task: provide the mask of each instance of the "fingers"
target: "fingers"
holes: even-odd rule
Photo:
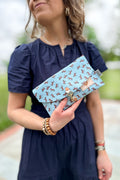
[[[67,103],[67,98],[63,99],[65,100],[62,100],[57,108],[57,110],[60,110],[58,111],[62,112]],[[74,112],[80,104],[83,98],[81,99],[76,102],[70,107],[67,109]]]
[[[74,103],[69,109],[71,111],[75,111],[80,104],[83,98],[81,98],[81,99]]]
[[[111,176],[109,175],[111,174],[106,174],[105,176],[105,180],[109,180]]]
[[[66,98],[62,100],[59,105],[56,109],[57,110],[60,112],[62,112],[67,103],[67,98]],[[83,98],[81,99],[76,102],[70,107],[66,110],[68,110],[74,112],[77,108],[81,102]]]
[[[61,112],[62,112],[64,108],[67,103],[67,98],[66,98],[62,100],[59,105],[56,109]]]
[[[111,178],[111,173],[107,172],[104,171],[106,170],[101,170],[103,169],[99,170],[98,171],[98,175],[100,180],[109,180],[110,176]]]
[[[104,179],[103,178],[103,173],[102,169],[100,170],[98,170],[98,175],[100,180]]]
[[[107,172],[103,172],[106,174],[104,176],[105,180],[109,180],[112,174],[113,173]]]

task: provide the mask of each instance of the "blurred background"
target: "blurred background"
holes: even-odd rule
[[[113,173],[112,180],[119,180],[120,176],[120,123],[120,112],[119,114],[120,106],[120,0],[96,0],[86,0],[85,10],[86,12],[86,25],[84,31],[85,36],[92,42],[97,46],[109,69],[103,74],[102,78],[106,85],[100,88],[100,94],[102,101],[105,123],[105,133],[106,145],[107,151],[113,164]],[[27,5],[25,0],[0,0],[0,22],[1,26],[0,31],[0,180],[16,180],[17,173],[19,164],[21,144],[21,141],[23,129],[16,125],[8,119],[6,112],[7,106],[8,93],[7,84],[7,69],[11,53],[13,52],[15,47],[23,43],[27,43],[31,41],[29,34],[26,34],[24,28],[26,24],[28,17],[28,12]],[[26,108],[29,109],[31,104],[29,97],[26,104]],[[29,28],[31,28],[31,24]]]

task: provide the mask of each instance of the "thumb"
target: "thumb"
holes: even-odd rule
[[[60,111],[61,112],[62,112],[64,108],[67,103],[67,98],[66,98],[62,100],[56,109]]]
[[[103,177],[102,169],[97,171],[99,172],[98,173],[99,179],[102,179]]]

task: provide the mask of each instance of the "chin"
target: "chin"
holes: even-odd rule
[[[53,18],[49,15],[51,14],[45,13],[39,13],[36,17],[37,22],[39,22],[39,24],[44,25],[51,22]]]
[[[42,25],[45,26],[50,22],[52,21],[50,19],[46,17],[47,18],[43,17],[44,18],[40,17],[42,18],[37,18],[37,22]]]
[[[38,23],[44,26],[48,25],[55,21],[56,18],[49,16],[51,15],[47,15],[45,16],[40,16],[37,18],[36,19]]]

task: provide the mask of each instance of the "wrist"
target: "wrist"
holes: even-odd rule
[[[100,140],[96,140],[95,143],[96,144],[101,144],[105,143],[105,142],[104,138]]]
[[[53,131],[51,128],[49,123],[50,119],[51,118],[45,118],[43,124],[43,129],[42,127],[43,132],[47,135],[56,135],[57,132]]]
[[[98,152],[98,153],[106,151],[105,150],[105,141],[103,140],[99,140],[101,141],[96,141],[95,144],[95,150],[99,151]]]
[[[98,156],[99,155],[103,155],[106,154],[106,150],[100,150],[102,151],[97,151]]]
[[[51,121],[51,117],[49,120],[49,125],[51,129],[53,132],[57,132],[57,130],[56,130],[54,122]]]

